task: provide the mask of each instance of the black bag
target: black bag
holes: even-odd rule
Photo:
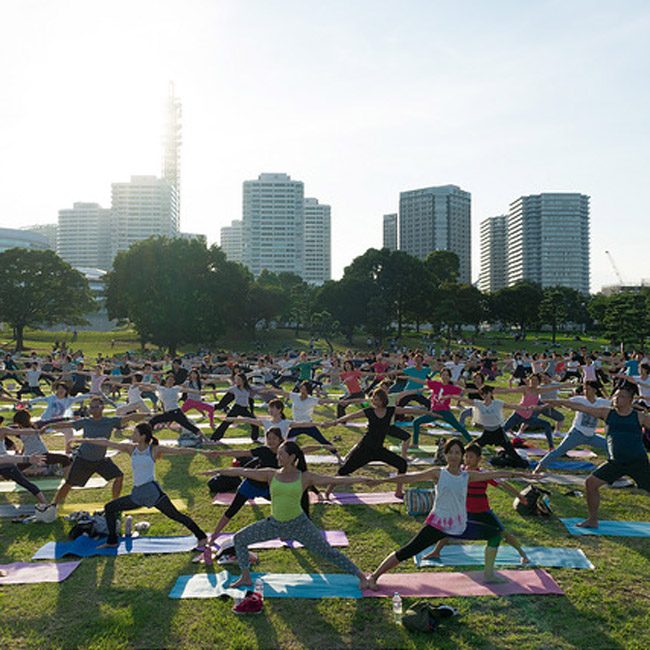
[[[209,490],[213,494],[235,492],[243,480],[237,477],[218,475],[208,481]],[[259,458],[244,456],[234,459],[233,465],[237,464],[238,467],[255,469],[259,467]]]
[[[402,623],[405,628],[411,631],[424,632],[434,632],[437,628],[441,620],[458,615],[458,610],[446,605],[440,605],[434,606],[429,602],[421,600],[415,603],[405,611],[402,617]]]
[[[513,505],[514,509],[522,516],[542,516],[546,517],[551,516],[552,512],[548,498],[551,492],[533,485],[531,485],[522,490],[522,494],[526,500],[526,505],[518,497],[514,499]]]
[[[502,449],[497,455],[490,460],[490,464],[495,467],[501,467],[529,469],[529,461],[517,454],[517,458],[511,455],[509,455]]]

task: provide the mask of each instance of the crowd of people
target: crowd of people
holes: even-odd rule
[[[126,354],[87,362],[82,353],[61,349],[50,355],[19,357],[6,353],[0,365],[1,395],[14,422],[0,428],[0,476],[24,487],[36,498],[39,511],[57,508],[74,486],[84,486],[95,473],[112,483],[112,499],[105,507],[109,546],[117,546],[117,515],[142,506],[152,507],[188,528],[197,538],[197,550],[207,550],[249,498],[261,496],[271,500],[271,516],[239,531],[234,537],[234,548],[242,573],[237,585],[251,584],[248,547],[251,543],[277,537],[296,539],[359,579],[361,588],[376,588],[379,577],[402,561],[435,545],[434,558],[449,539],[486,539],[485,581],[500,581],[494,570],[494,559],[503,536],[524,554],[516,539],[507,533],[488,505],[486,485],[515,476],[532,478],[569,450],[583,444],[607,452],[607,460],[585,480],[588,515],[580,526],[597,527],[601,487],[627,475],[640,487],[650,492],[646,429],[650,431],[650,361],[643,352],[607,355],[581,348],[565,354],[516,352],[503,359],[494,351],[460,349],[449,355],[433,349],[314,355],[306,352],[248,356],[222,353],[207,353],[180,357]],[[402,497],[405,483],[433,482],[437,485],[434,506],[418,534],[368,574],[328,544],[309,518],[309,489],[328,499],[334,486],[358,483],[373,486],[383,482],[394,482],[396,497]],[[213,459],[234,455],[254,465],[209,472],[235,481],[236,496],[210,536],[189,516],[178,511],[155,477],[155,464],[164,454],[200,454]],[[428,424],[445,427],[446,438],[440,441],[434,467],[409,473],[409,460]],[[512,441],[535,430],[542,430],[549,449],[532,475],[515,471],[523,462]],[[296,441],[303,436],[335,455],[336,474],[316,474],[307,469],[304,450]],[[50,504],[28,473],[42,467],[58,467],[65,481]],[[359,420],[366,424],[357,443],[346,452],[326,430]],[[226,450],[222,444],[231,425],[249,427],[252,449]],[[502,447],[509,468],[483,472],[478,466],[485,446]],[[122,497],[124,473],[106,453],[110,447],[131,457],[134,490]],[[396,469],[395,476],[381,479],[355,473],[374,460]],[[155,431],[171,426],[178,428],[178,448],[160,444]],[[63,431],[66,449],[52,452],[43,441],[44,433]],[[553,436],[561,433],[565,418],[559,408],[577,412],[558,447]],[[130,441],[112,441],[113,432],[123,430],[135,422]],[[209,421],[209,436],[187,414],[194,410]],[[399,442],[399,454],[385,446],[390,437]],[[30,413],[40,404],[46,406],[37,420]],[[75,446],[74,431],[82,432],[81,445]],[[466,424],[469,419],[478,431],[473,436]],[[498,483],[523,498],[514,487]],[[602,420],[606,435],[596,432]],[[103,415],[107,405],[115,415]],[[325,417],[335,407],[337,417]]]

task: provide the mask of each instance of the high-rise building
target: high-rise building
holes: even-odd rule
[[[72,209],[63,209],[58,211],[57,244],[56,249],[59,256],[64,260],[74,266],[95,269],[109,270],[112,263],[110,241],[110,210],[102,208],[98,203],[74,202]]]
[[[471,283],[471,194],[454,185],[446,185],[401,192],[399,212],[399,249],[423,260],[432,252],[438,250],[449,250],[457,254],[460,262],[459,273],[459,282]]]
[[[480,225],[480,273],[478,287],[482,292],[494,292],[507,286],[507,216],[501,215],[483,220]]]
[[[32,231],[21,229],[0,228],[0,252],[15,248],[22,248],[32,250],[40,250],[42,251],[51,249],[44,235]]]
[[[398,215],[395,213],[391,214],[387,214],[383,216],[383,248],[386,248],[392,251],[398,250]]]
[[[152,176],[132,176],[130,182],[112,184],[112,197],[110,239],[111,243],[111,261],[118,252],[127,250],[134,243],[155,236],[177,237],[179,232],[179,218],[176,188],[165,180]]]
[[[302,277],[304,272],[304,184],[283,173],[263,173],[255,180],[244,181],[243,189],[242,261],[256,277],[265,269],[272,272],[293,272]]]
[[[522,196],[511,203],[508,216],[507,253],[507,281],[509,287],[521,279],[539,283],[542,287],[561,286],[573,288],[587,294],[590,288],[589,219],[589,197],[583,194],[571,193],[543,193],[538,195]]]
[[[305,198],[304,203],[304,268],[302,277],[306,281],[313,284],[320,285],[331,279],[331,206],[319,203],[316,198]]]
[[[162,138],[162,178],[175,188],[177,197],[177,211],[180,216],[180,193],[181,171],[180,151],[182,142],[181,128],[182,106],[179,98],[175,96],[174,82],[169,82],[168,95],[164,112],[164,124]]]
[[[233,220],[230,226],[222,227],[220,231],[220,246],[229,261],[242,263],[242,220]]]
[[[22,227],[21,230],[28,231],[42,235],[47,239],[48,245],[51,250],[57,250],[57,233],[58,227],[57,223],[50,223],[48,224],[38,224]]]

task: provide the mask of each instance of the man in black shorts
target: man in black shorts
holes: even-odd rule
[[[643,442],[643,427],[650,428],[650,415],[633,410],[634,388],[626,384],[617,389],[612,400],[614,408],[589,406],[575,402],[563,402],[562,405],[573,410],[584,412],[605,421],[608,460],[597,468],[585,481],[588,515],[587,519],[576,525],[588,528],[598,528],[598,512],[600,501],[600,489],[605,483],[610,484],[623,476],[628,476],[633,479],[638,487],[650,493],[650,464]]]
[[[123,473],[112,460],[106,457],[106,447],[90,444],[82,444],[79,448],[70,468],[67,479],[54,498],[52,505],[56,506],[66,498],[71,488],[75,486],[84,486],[92,475],[97,473],[107,480],[113,480],[112,489],[112,499],[117,499],[120,495],[123,483]],[[147,415],[134,413],[123,417],[103,417],[103,403],[100,397],[92,397],[89,406],[91,417],[72,421],[51,424],[50,428],[71,428],[83,430],[83,438],[99,438],[110,439],[113,429],[123,426],[131,421],[143,420]]]

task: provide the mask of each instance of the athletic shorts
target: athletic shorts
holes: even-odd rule
[[[107,480],[111,480],[123,476],[123,473],[112,460],[107,458],[97,461],[89,461],[76,456],[72,463],[68,477],[66,482],[74,486],[81,487],[85,485],[90,477],[96,473]]]
[[[650,464],[647,458],[641,458],[636,461],[624,463],[613,460],[608,460],[594,471],[592,475],[610,484],[623,476],[627,476],[633,479],[639,488],[643,489],[650,492]]]

